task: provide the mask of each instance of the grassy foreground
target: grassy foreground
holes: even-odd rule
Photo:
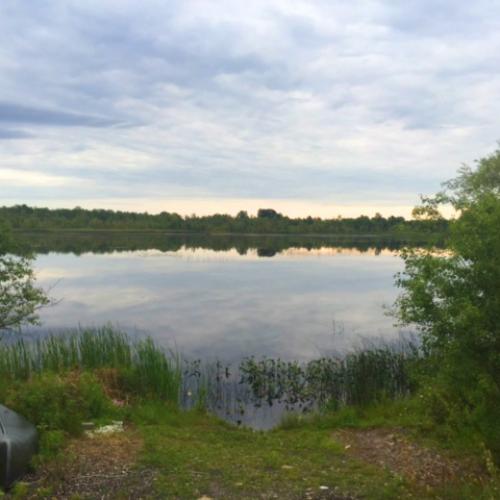
[[[158,405],[151,404],[141,408],[134,416],[143,434],[145,445],[141,463],[159,470],[155,490],[163,497],[198,498],[204,495],[215,498],[414,498],[492,498],[500,493],[493,483],[482,483],[479,475],[470,481],[462,482],[457,476],[451,483],[430,485],[411,480],[391,469],[350,454],[350,445],[343,442],[335,433],[346,424],[342,420],[348,414],[336,413],[301,421],[291,418],[278,429],[268,432],[257,432],[233,427],[203,414],[193,413],[188,415],[172,413]],[[357,428],[370,424],[370,415],[351,421]]]
[[[457,433],[444,424],[438,424],[423,409],[421,394],[408,392],[405,359],[385,352],[358,355],[343,363],[322,360],[302,368],[294,364],[267,361],[247,363],[246,368],[253,389],[265,396],[290,394],[296,399],[324,387],[323,393],[334,402],[318,413],[303,417],[289,414],[278,428],[267,432],[259,432],[231,425],[210,415],[201,403],[190,411],[180,411],[178,401],[182,372],[178,358],[165,353],[150,341],[131,342],[126,336],[108,327],[59,338],[50,337],[30,345],[19,342],[0,346],[0,401],[30,419],[40,430],[40,452],[33,462],[33,472],[2,497],[13,498],[228,498],[292,498],[375,499],[408,498],[491,499],[500,498],[500,481],[491,455],[479,442],[473,432]],[[124,421],[126,432],[90,437],[83,434],[82,421],[104,426],[116,420]]]
[[[500,496],[499,482],[484,469],[480,456],[459,457],[460,450],[453,443],[451,449],[445,449],[442,442],[423,438],[423,424],[404,411],[411,408],[411,401],[372,407],[362,411],[351,408],[304,419],[288,418],[280,428],[266,432],[258,432],[232,426],[201,411],[182,412],[163,402],[151,401],[120,410],[127,423],[127,431],[121,435],[96,437],[77,437],[63,443],[45,443],[45,456],[39,458],[35,475],[15,487],[8,497],[21,498],[160,498],[197,499],[201,498],[246,499],[262,498],[407,499],[494,499]],[[376,448],[374,432],[386,437],[389,429],[391,437],[383,443],[395,460],[404,462],[408,450],[392,439],[395,434],[401,435],[414,454],[421,457],[416,463],[417,472],[386,463],[354,449],[356,435]]]

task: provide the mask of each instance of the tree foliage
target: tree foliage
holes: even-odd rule
[[[158,214],[139,213],[97,209],[88,211],[78,207],[71,209],[58,209],[36,208],[23,205],[10,207],[0,207],[0,218],[4,218],[15,230],[59,230],[63,229],[106,230],[158,230],[171,232],[216,233],[235,233],[286,234],[379,235],[404,236],[409,234],[426,235],[446,232],[449,222],[443,218],[434,220],[407,220],[403,217],[397,216],[384,217],[377,213],[373,218],[363,215],[353,218],[338,217],[327,219],[316,217],[292,218],[282,214],[271,208],[258,209],[257,216],[251,216],[242,210],[234,217],[227,214],[215,214],[207,216],[181,216],[176,213],[162,212]]]
[[[36,324],[38,320],[37,311],[50,302],[44,290],[36,286],[34,273],[32,269],[32,259],[25,256],[14,256],[7,253],[12,245],[11,235],[7,225],[0,222],[0,332],[8,330],[15,330],[26,324]]]
[[[425,348],[433,364],[432,380],[440,382],[445,395],[441,398],[442,414],[450,418],[456,418],[470,422],[500,458],[500,345],[500,150],[478,161],[475,169],[461,167],[458,177],[444,184],[445,189],[433,198],[425,200],[420,212],[439,217],[438,207],[449,203],[458,213],[451,225],[447,252],[438,254],[430,249],[424,252],[411,251],[405,252],[405,271],[398,276],[397,283],[403,290],[397,302],[399,318],[403,324],[417,324],[422,334]]]

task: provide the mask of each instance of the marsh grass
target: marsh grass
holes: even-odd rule
[[[333,408],[349,405],[366,405],[389,399],[396,399],[410,395],[415,387],[413,374],[414,368],[420,357],[419,349],[410,344],[401,344],[395,346],[387,345],[367,350],[356,351],[341,357],[325,357],[305,363],[269,358],[258,360],[252,357],[244,360],[240,367],[243,382],[250,386],[255,397],[266,402],[283,401],[290,405],[326,404]]]
[[[5,386],[9,382],[23,381],[48,372],[60,374],[72,371],[93,371],[101,369],[116,369],[122,384],[131,392],[139,395],[177,402],[181,377],[178,358],[175,354],[166,352],[155,344],[151,339],[135,340],[110,326],[98,328],[82,329],[63,334],[45,337],[32,341],[20,339],[11,343],[0,343],[0,378]]]
[[[421,352],[412,342],[400,341],[392,344],[380,344],[344,355],[324,357],[304,363],[276,358],[246,358],[233,367],[219,362],[212,363],[199,360],[184,364],[180,397],[181,407],[189,409],[202,407],[234,423],[261,429],[271,428],[279,424],[285,416],[291,413],[304,413],[322,409],[337,410],[352,406],[364,406],[402,399],[414,394],[417,388],[416,369],[422,360]]]
[[[149,338],[135,340],[111,326],[70,331],[65,334],[48,336],[29,341],[19,339],[10,343],[0,343],[0,396],[15,382],[27,381],[47,373],[60,374],[76,372],[93,372],[105,385],[107,392],[146,399],[158,399],[176,404],[185,409],[196,408],[210,411],[227,420],[239,424],[268,428],[278,424],[284,413],[296,411],[305,412],[323,407],[336,410],[351,405],[361,406],[408,396],[414,393],[413,368],[420,358],[419,351],[410,344],[382,345],[340,356],[329,356],[303,363],[275,358],[246,358],[234,367],[218,362],[188,361],[162,349]]]

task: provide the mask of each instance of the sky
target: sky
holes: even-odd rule
[[[408,216],[421,195],[431,195],[464,164],[493,152],[500,137],[500,2],[482,0],[348,1],[330,0],[233,0],[84,0],[0,0],[0,205],[26,204],[36,206],[102,208],[152,212],[175,211],[182,214],[235,213],[242,209],[254,213],[259,207],[274,208],[288,215],[330,217],[380,213]]]

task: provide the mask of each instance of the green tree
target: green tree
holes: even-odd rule
[[[491,155],[478,161],[475,169],[463,167],[456,178],[444,184],[445,189],[433,198],[425,199],[417,214],[436,220],[441,218],[439,210],[443,204],[452,205],[457,215],[451,225],[447,252],[439,254],[430,249],[426,251],[409,251],[404,254],[405,270],[396,278],[402,292],[396,304],[399,318],[403,324],[413,324],[419,327],[432,371],[428,380],[441,390],[438,402],[434,396],[434,403],[441,409],[434,411],[445,421],[470,425],[500,459],[500,345],[500,149]]]
[[[15,330],[26,324],[37,324],[39,320],[37,312],[41,307],[48,305],[50,301],[44,290],[36,286],[34,273],[32,269],[32,261],[30,257],[16,256],[6,253],[11,249],[12,243],[11,235],[8,226],[0,221],[0,334],[8,330]]]

